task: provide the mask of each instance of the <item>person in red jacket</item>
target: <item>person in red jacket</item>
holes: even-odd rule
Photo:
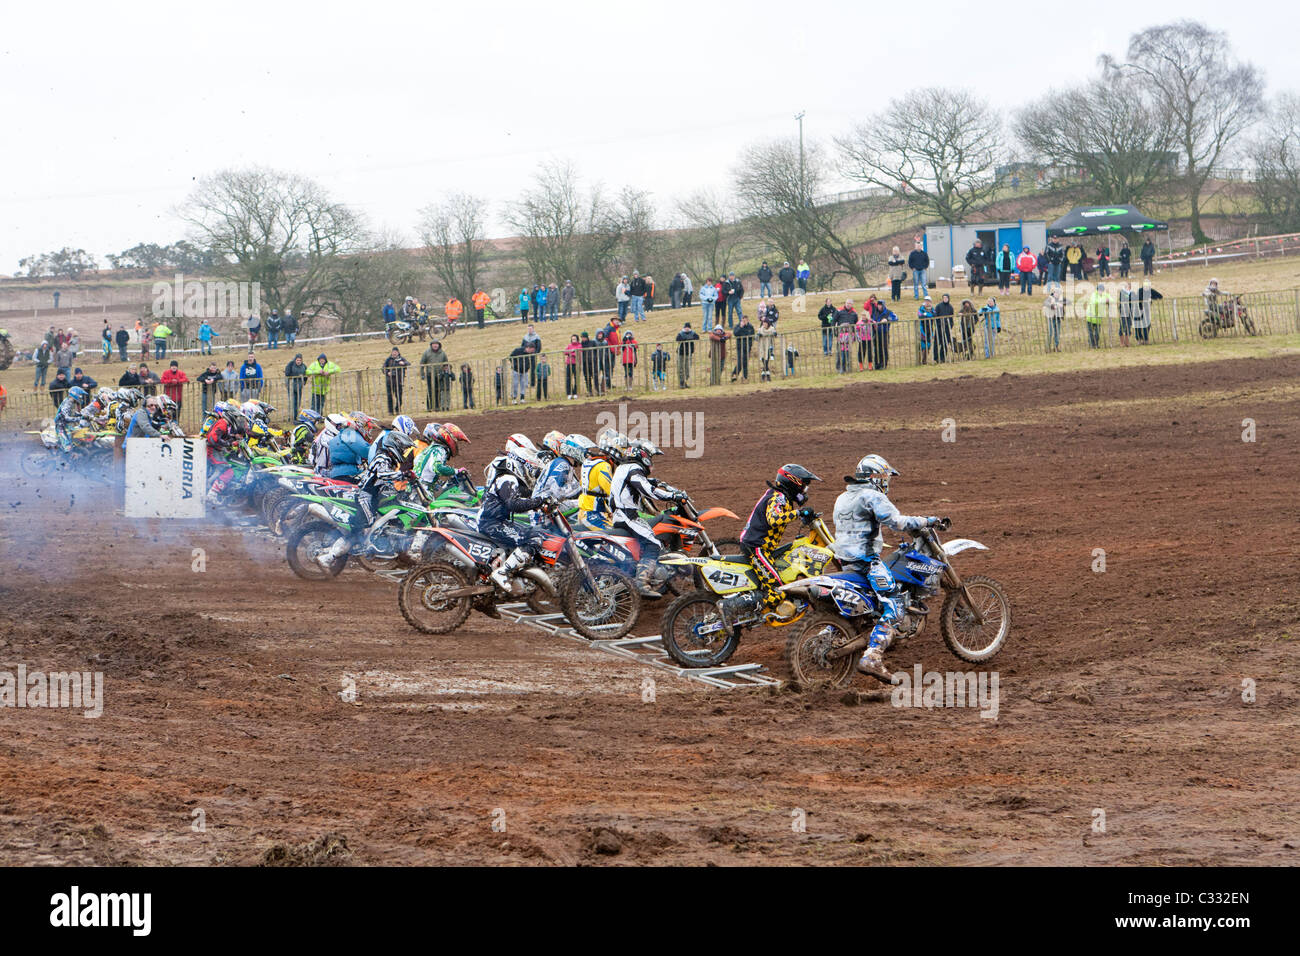
[[[177,404],[177,415],[179,416],[183,401],[183,385],[190,381],[184,372],[180,369],[177,361],[173,359],[168,370],[161,375],[161,381],[165,395]]]
[[[1025,295],[1032,295],[1035,274],[1037,270],[1037,258],[1028,246],[1025,246],[1017,258],[1016,265],[1020,280],[1019,284],[1021,293]]]
[[[623,334],[621,352],[621,361],[625,378],[625,387],[630,389],[633,384],[634,372],[637,361],[638,344],[630,330]]]
[[[208,504],[217,503],[233,476],[233,469],[229,463],[228,457],[250,430],[249,421],[236,405],[228,405],[210,427],[206,435],[207,455],[210,468],[216,473],[216,478],[211,482],[207,495]]]

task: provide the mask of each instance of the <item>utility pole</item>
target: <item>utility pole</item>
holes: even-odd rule
[[[803,120],[805,115],[805,111],[801,111],[794,116],[799,125],[799,145],[800,167],[800,201],[801,205],[807,205],[806,187],[804,145],[803,126]]]

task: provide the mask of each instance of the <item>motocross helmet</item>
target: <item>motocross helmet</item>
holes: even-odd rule
[[[507,438],[503,452],[508,454],[512,448],[526,449],[536,454],[537,448],[527,436],[521,433],[514,433]]]
[[[536,451],[523,448],[514,448],[506,453],[500,467],[520,481],[524,489],[530,490],[540,474],[542,463]]]
[[[627,437],[611,429],[606,429],[597,435],[596,443],[600,456],[613,463],[618,463],[623,461],[630,442]]]
[[[858,484],[866,484],[884,493],[888,492],[891,477],[900,474],[882,457],[875,454],[869,454],[859,461],[853,475],[845,477],[846,482]]]
[[[173,420],[176,418],[179,408],[176,402],[168,396],[162,396],[159,400],[159,408],[162,415],[166,418]]]
[[[350,422],[347,416],[337,413],[330,413],[326,418],[326,424],[336,430],[340,430],[349,426]]]
[[[542,446],[554,456],[558,457],[560,454],[560,448],[566,436],[561,432],[557,430],[551,430],[542,438]]]
[[[449,453],[453,456],[457,454],[460,442],[471,443],[466,434],[457,426],[453,423],[447,422],[442,424],[443,433],[441,439],[442,443],[448,448]]]
[[[664,454],[661,450],[651,442],[643,440],[637,440],[629,444],[625,454],[625,461],[639,465],[648,473],[651,468],[653,457]]]
[[[806,500],[808,489],[812,481],[820,481],[821,479],[802,465],[791,463],[781,466],[772,485],[794,502],[802,504]]]
[[[97,402],[105,409],[109,404],[115,400],[116,394],[114,390],[105,387],[98,390],[95,397]]]
[[[350,424],[362,434],[367,440],[371,439],[373,434],[379,427],[378,423],[366,413],[359,411],[354,411],[349,414]]]
[[[296,420],[296,424],[305,425],[311,427],[314,431],[318,431],[323,427],[325,420],[319,413],[313,409],[303,409]]]
[[[247,400],[240,407],[240,411],[251,421],[265,420],[265,414],[262,409],[260,403],[253,400]]]
[[[89,399],[89,393],[84,387],[78,386],[72,386],[67,393],[67,397],[73,400],[79,406],[85,407]]]
[[[591,440],[580,434],[569,434],[563,441],[560,446],[559,454],[571,463],[576,466],[583,462],[594,445]]]
[[[408,452],[415,446],[412,438],[399,430],[394,429],[386,432],[380,440],[379,448],[382,453],[388,456],[393,463],[400,466]]]
[[[135,407],[139,405],[142,400],[143,396],[141,392],[134,388],[124,388],[119,391],[118,396],[118,400],[130,407]]]
[[[413,419],[410,416],[402,414],[394,418],[392,422],[392,429],[400,432],[408,437],[413,438],[418,434],[418,429]]]

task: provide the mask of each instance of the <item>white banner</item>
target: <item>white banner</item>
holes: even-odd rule
[[[204,503],[207,482],[205,443],[202,439],[132,437],[126,440],[124,512],[127,517],[164,518],[201,518],[205,516]]]

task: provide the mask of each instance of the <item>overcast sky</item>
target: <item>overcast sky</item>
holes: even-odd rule
[[[1122,53],[1131,32],[1154,23],[1191,16],[1228,31],[1236,52],[1264,69],[1269,91],[1300,90],[1300,59],[1294,54],[1300,16],[1294,4],[1195,0],[1103,6],[994,5],[978,16],[969,0],[886,5],[810,0],[675,0],[631,7],[563,0],[409,4],[369,3],[96,3],[6,5],[0,44],[0,274],[13,274],[21,257],[70,245],[100,258],[141,241],[172,242],[186,231],[174,214],[198,178],[231,166],[259,163],[308,175],[366,214],[369,224],[414,238],[416,210],[450,190],[468,190],[491,199],[501,233],[500,208],[523,189],[539,160],[571,157],[588,179],[650,189],[663,204],[698,187],[723,185],[743,143],[798,132],[793,113],[806,110],[805,136],[825,139],[916,85],[960,85],[976,89],[1005,111],[1026,104],[1041,90],[1092,73],[1099,52]]]

